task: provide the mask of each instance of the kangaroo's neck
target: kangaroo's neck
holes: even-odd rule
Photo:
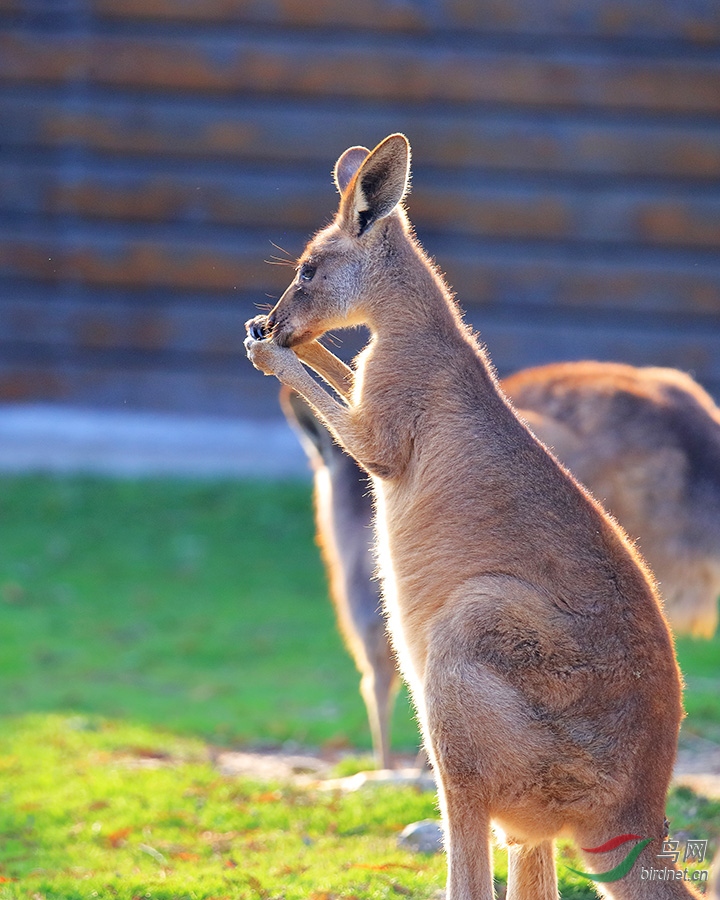
[[[405,215],[397,214],[388,219],[377,236],[371,279],[373,290],[363,306],[368,326],[376,337],[381,339],[399,337],[414,332],[443,331],[459,325],[459,316],[449,291],[420,246],[412,236]]]
[[[459,310],[449,290],[429,259],[411,234],[405,216],[395,216],[387,223],[378,238],[380,262],[372,296],[367,301],[364,318],[373,336],[371,357],[378,361],[398,360],[395,369],[398,382],[426,378],[443,368],[455,366],[469,374],[468,368],[472,368],[477,389],[496,392],[496,383],[488,360],[462,321]]]

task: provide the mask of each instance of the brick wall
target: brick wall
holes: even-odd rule
[[[68,404],[254,415],[275,414],[275,384],[252,371],[242,354],[242,322],[289,281],[289,270],[263,262],[278,253],[271,241],[294,254],[337,205],[329,173],[336,156],[352,143],[373,145],[391,131],[404,130],[414,147],[414,187],[407,206],[426,247],[438,260],[502,372],[555,359],[591,357],[680,366],[720,394],[720,5],[699,0],[492,0],[281,0],[0,0],[0,402],[55,401]]]

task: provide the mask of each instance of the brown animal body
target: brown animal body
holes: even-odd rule
[[[448,290],[415,241],[400,203],[408,185],[409,148],[403,135],[393,135],[371,152],[353,147],[338,160],[335,177],[342,194],[338,218],[308,243],[296,278],[270,314],[248,323],[247,351],[253,363],[303,395],[342,444],[373,478],[384,603],[399,664],[409,685],[438,781],[448,855],[448,900],[490,900],[493,896],[489,830],[493,820],[506,832],[510,846],[508,899],[549,900],[557,896],[552,840],[567,833],[582,847],[596,847],[618,834],[635,833],[651,840],[636,865],[651,865],[663,841],[665,797],[672,770],[681,715],[680,680],[669,631],[647,570],[622,532],[517,417],[497,383],[485,352],[464,326]],[[373,338],[350,371],[314,340],[328,329],[361,323],[368,325]],[[682,882],[646,883],[632,872],[606,887],[615,898],[674,898],[695,896]],[[338,402],[306,372],[303,361],[318,371],[348,402]],[[622,847],[602,855],[600,868],[610,869],[625,855]],[[598,858],[588,853],[587,868],[597,868]]]
[[[503,388],[535,432],[616,518],[638,545],[656,578],[665,603],[665,612],[675,633],[710,638],[717,628],[720,590],[720,411],[711,398],[690,376],[676,370],[587,361],[556,364],[519,372],[503,381]]]
[[[675,633],[709,638],[716,631],[720,590],[720,412],[709,396],[690,376],[676,370],[587,361],[551,365],[522,371],[501,382],[519,413],[559,458],[635,539],[659,582],[666,615]],[[317,529],[341,632],[362,676],[361,693],[366,705],[377,767],[390,767],[390,721],[397,680],[380,605],[379,585],[374,573],[370,531],[372,502],[366,473],[344,452],[302,398],[285,387],[281,390],[281,405],[313,464]]]

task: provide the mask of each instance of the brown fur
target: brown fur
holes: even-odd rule
[[[373,476],[385,607],[400,666],[409,685],[438,780],[448,851],[448,900],[491,900],[493,893],[488,827],[496,820],[516,846],[507,897],[513,900],[549,900],[556,897],[551,841],[562,832],[572,835],[580,846],[593,847],[620,833],[635,832],[653,840],[637,862],[649,866],[663,839],[665,797],[672,770],[681,715],[680,679],[669,632],[648,572],[623,533],[518,418],[498,386],[485,352],[464,326],[446,287],[415,241],[400,205],[409,177],[409,149],[405,137],[394,134],[366,155],[351,149],[360,166],[353,175],[346,155],[336,165],[336,181],[342,193],[338,218],[307,245],[297,277],[262,324],[272,337],[257,341],[249,333],[245,346],[254,365],[301,393],[351,455]],[[309,375],[293,350],[332,328],[361,323],[370,326],[372,341],[355,362],[352,392],[346,403],[336,400]],[[613,898],[676,898],[695,896],[682,882],[648,885],[632,873],[607,887]],[[606,853],[599,865],[610,869],[624,853]]]
[[[702,388],[687,374],[674,370],[587,361],[556,364],[522,371],[501,382],[522,417],[570,470],[615,516],[639,546],[659,582],[666,615],[675,633],[710,638],[716,631],[720,590],[720,411]],[[387,673],[391,656],[381,614],[377,579],[369,577],[371,563],[358,564],[358,548],[366,545],[372,503],[365,473],[344,453],[301,397],[283,386],[280,403],[308,453],[315,475],[315,503],[318,534],[342,633],[363,677],[361,691],[367,708],[378,767],[390,765],[390,717],[395,685]]]
[[[587,361],[552,365],[520,372],[503,381],[503,387],[535,432],[593,493],[633,537],[658,580],[669,622],[676,633],[711,638],[717,627],[720,590],[720,411],[706,392],[689,376],[676,370]]]

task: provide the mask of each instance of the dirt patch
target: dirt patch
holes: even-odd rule
[[[316,780],[329,777],[333,763],[318,756],[268,752],[264,753],[254,752],[228,752],[220,752],[215,759],[215,765],[221,774],[239,777],[246,777],[266,781],[281,781]]]
[[[689,787],[699,794],[715,799],[720,799],[720,744],[698,737],[682,737],[676,763],[674,777],[675,782]]]
[[[393,783],[400,784],[413,784],[423,789],[433,790],[432,774],[415,766],[412,757],[397,757],[395,770],[362,772],[342,778],[333,778],[331,773],[343,756],[337,754],[323,755],[310,752],[296,753],[270,752],[239,752],[223,751],[214,756],[214,764],[222,774],[266,781],[290,782],[301,785],[309,785],[350,791],[373,785]],[[702,738],[684,737],[679,748],[673,781],[687,786],[703,796],[720,799],[720,744]]]

